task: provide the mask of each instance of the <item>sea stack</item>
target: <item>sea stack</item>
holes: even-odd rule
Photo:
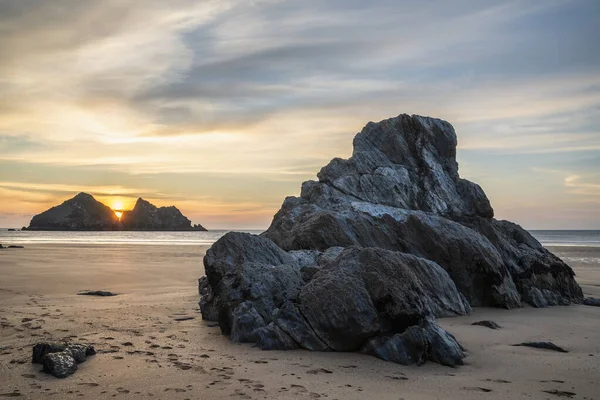
[[[158,208],[142,198],[138,199],[133,210],[124,211],[120,220],[111,208],[96,200],[92,195],[85,193],[81,193],[61,204],[33,217],[28,228],[22,230],[94,231],[109,231],[128,230],[135,231],[207,231],[204,227],[198,224],[193,226],[190,220],[181,213],[175,206],[163,207]]]
[[[402,364],[421,363],[428,360],[451,366],[462,364],[463,350],[451,334],[436,325],[435,318],[469,314],[472,306],[521,307],[525,302],[537,307],[581,303],[583,296],[571,268],[547,250],[526,231],[514,223],[496,220],[489,200],[479,185],[460,178],[456,158],[457,137],[451,124],[440,119],[405,114],[377,123],[370,122],[355,138],[353,156],[347,160],[335,158],[319,172],[317,180],[303,183],[300,197],[288,197],[267,231],[260,236],[238,233],[228,233],[209,249],[204,259],[206,275],[199,281],[200,305],[204,319],[219,321],[222,332],[236,342],[253,342],[263,349],[289,349],[299,347],[311,350],[359,351]]]
[[[122,213],[121,222],[124,230],[159,231],[189,231],[193,230],[206,231],[206,229],[200,225],[196,225],[192,226],[191,221],[187,218],[174,206],[162,207],[158,208],[149,202],[139,197],[133,209]]]
[[[71,199],[67,200],[61,204],[33,217],[27,230],[53,230],[96,231],[103,231],[116,230],[120,229],[119,219],[111,208],[96,200],[92,195],[82,192]]]

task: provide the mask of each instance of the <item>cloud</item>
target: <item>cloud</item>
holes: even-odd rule
[[[570,193],[586,196],[593,197],[597,199],[600,203],[600,182],[589,182],[583,181],[581,177],[577,175],[572,175],[565,178],[564,181],[565,186],[568,188]]]
[[[0,180],[13,183],[20,179],[38,184],[132,189],[139,187],[151,194],[190,195],[198,208],[212,209],[216,226],[219,221],[268,224],[267,210],[275,209],[285,195],[297,193],[301,181],[310,178],[332,157],[350,155],[352,136],[369,120],[377,121],[404,112],[443,117],[454,124],[459,135],[459,156],[473,173],[497,183],[511,166],[497,160],[519,160],[518,166],[555,164],[582,177],[600,152],[600,54],[593,39],[600,21],[600,4],[582,0],[441,1],[321,1],[149,0],[143,4],[114,0],[23,0],[0,3],[0,164],[12,170],[0,172]],[[22,195],[41,201],[39,187],[12,187]],[[579,159],[586,159],[588,166],[576,165]],[[60,177],[45,171],[60,171]]]

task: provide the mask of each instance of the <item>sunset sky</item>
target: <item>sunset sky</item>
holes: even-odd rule
[[[0,228],[28,225],[31,216],[84,190],[109,205],[119,201],[131,208],[138,195],[158,205],[175,205],[194,222],[210,228],[266,228],[286,195],[298,195],[301,182],[312,178],[333,156],[349,157],[352,138],[369,121],[377,121],[403,113],[426,115],[446,119],[454,125],[459,139],[458,159],[462,176],[483,186],[499,218],[512,220],[530,229],[600,229],[600,0],[452,0],[319,1],[57,0],[0,0]]]

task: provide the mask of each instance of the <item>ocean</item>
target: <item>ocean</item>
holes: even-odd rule
[[[71,231],[9,231],[5,229],[0,229],[0,244],[6,245],[51,244],[110,244],[114,245],[125,244],[152,245],[211,245],[229,231],[225,230],[170,232],[109,231],[105,232]],[[263,232],[256,230],[239,230],[245,232],[257,234]]]
[[[9,231],[5,229],[0,229],[0,243],[4,245],[19,244],[23,245],[32,244],[116,244],[132,244],[155,245],[167,244],[174,245],[210,245],[224,235],[229,230],[213,230],[205,232],[198,231],[184,232],[86,232],[80,231],[76,232],[40,231]],[[600,230],[531,230],[530,233],[545,246],[567,246],[590,247],[600,247]],[[238,231],[259,234],[261,230],[240,230]]]

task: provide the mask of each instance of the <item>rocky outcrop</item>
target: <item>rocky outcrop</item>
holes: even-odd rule
[[[98,231],[115,230],[119,229],[119,219],[111,208],[96,200],[92,195],[83,192],[61,204],[33,217],[27,230],[87,230]]]
[[[359,351],[402,364],[421,363],[428,360],[451,366],[460,365],[465,352],[452,335],[436,325],[434,318],[468,314],[473,306],[521,307],[525,301],[538,307],[582,301],[582,294],[570,267],[545,249],[519,225],[493,219],[493,210],[484,192],[478,185],[460,178],[456,161],[456,135],[451,125],[441,120],[417,116],[401,115],[378,123],[370,123],[354,138],[354,153],[349,160],[335,159],[318,173],[319,180],[304,182],[300,197],[287,197],[267,231],[260,236],[237,233],[227,234],[213,245],[204,258],[206,277],[199,281],[203,319],[218,320],[223,332],[236,342],[252,342],[264,349],[289,349],[299,347],[311,350]]]
[[[175,206],[163,207],[159,208],[139,197],[132,211],[124,211],[121,220],[122,225],[124,230],[161,231],[178,231],[197,230],[204,231],[207,230],[200,225],[192,226],[191,221],[182,214]]]
[[[152,231],[207,231],[200,224],[192,225],[190,220],[186,217],[174,206],[158,208],[147,201],[139,198],[133,210],[123,212],[120,220],[111,208],[96,200],[93,196],[86,193],[79,193],[76,197],[33,217],[28,228],[22,230],[48,230],[71,231],[110,231],[119,230]]]

